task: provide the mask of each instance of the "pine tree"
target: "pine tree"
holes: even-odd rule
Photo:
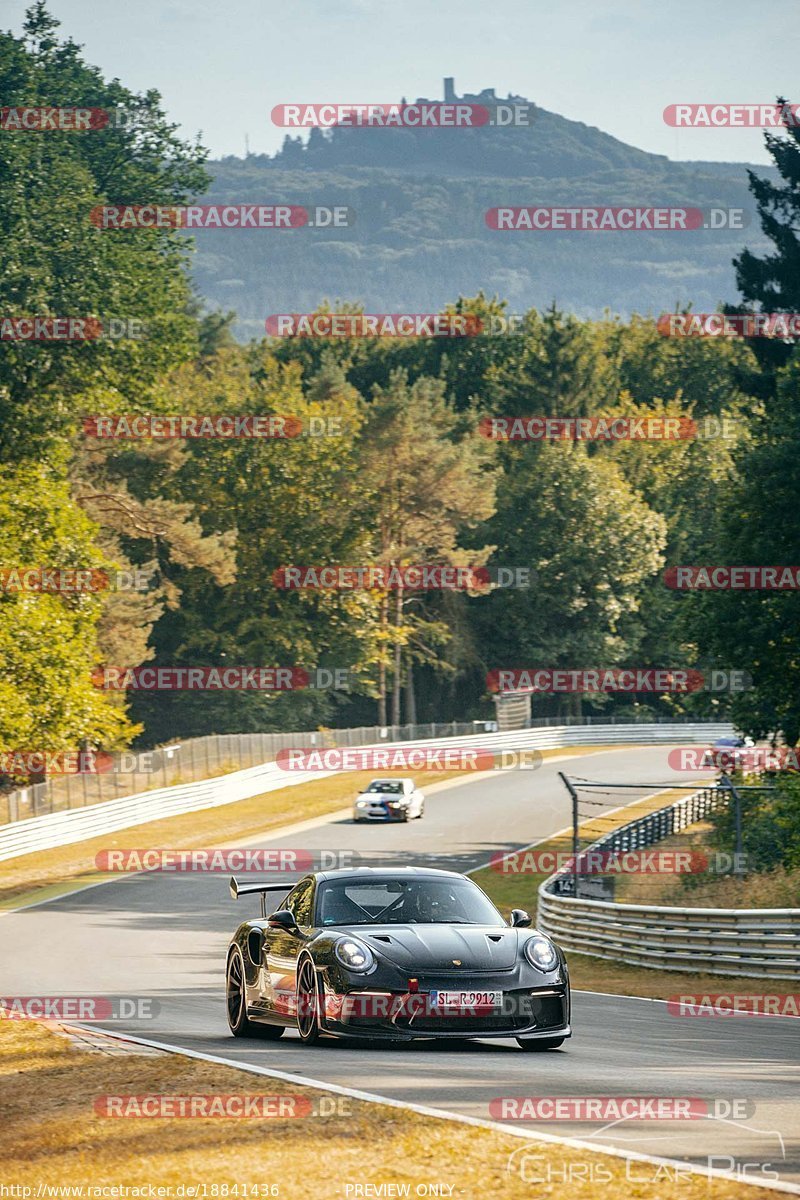
[[[746,303],[743,309],[731,308],[727,311],[744,311],[757,305],[760,312],[800,312],[800,240],[797,231],[800,226],[800,130],[785,99],[779,97],[778,104],[782,109],[785,132],[765,134],[765,143],[779,173],[780,181],[775,183],[748,170],[750,188],[755,198],[763,232],[774,245],[774,251],[761,258],[745,248],[735,261],[737,284]],[[746,378],[747,390],[762,400],[775,395],[775,374],[791,357],[793,344],[779,340],[757,338],[750,341],[761,370]]]

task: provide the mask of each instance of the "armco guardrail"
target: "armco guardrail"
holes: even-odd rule
[[[543,882],[539,890],[538,927],[556,940],[566,950],[629,964],[669,971],[701,972],[716,975],[800,980],[800,909],[754,909],[744,910],[704,909],[615,903],[553,894],[555,883],[563,871]],[[588,848],[620,851],[640,849],[693,824],[722,803],[720,794],[705,790],[620,828]]]
[[[324,777],[331,772],[298,772],[282,770],[275,762],[269,762],[216,778],[169,788],[156,789],[119,799],[16,821],[0,827],[0,862],[34,851],[73,843],[159,819],[223,805],[288,786]],[[430,738],[391,743],[409,749],[416,746],[477,747],[499,753],[504,750],[557,748],[580,744],[683,742],[705,743],[732,733],[732,725],[725,723],[688,723],[684,724],[625,724],[546,727],[494,734],[470,734],[459,737]],[[386,747],[386,740],[367,744],[375,748]]]
[[[104,757],[103,770],[53,776],[43,782],[0,794],[0,824],[118,799],[156,787],[163,788],[190,783],[273,761],[281,750],[308,747],[358,747],[362,745],[483,734],[491,722],[476,721],[327,729],[311,731],[238,734],[216,734],[190,739],[144,751],[131,751]],[[567,727],[573,725],[585,727],[627,724],[613,717],[585,718],[539,718],[529,724],[530,728],[542,729]]]

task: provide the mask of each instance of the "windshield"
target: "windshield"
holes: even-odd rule
[[[407,880],[347,880],[326,882],[321,885],[317,905],[317,925],[430,924],[473,924],[499,926],[505,925],[501,915],[480,889],[466,879],[419,878]]]
[[[369,793],[379,793],[395,795],[403,794],[403,782],[396,780],[389,780],[383,781],[377,780],[370,783],[366,790]]]

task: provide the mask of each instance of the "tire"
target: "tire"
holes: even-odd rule
[[[251,1022],[247,1016],[245,1005],[241,1003],[243,972],[243,962],[241,954],[237,949],[230,953],[226,975],[226,1005],[229,1027],[234,1037],[250,1037],[273,1041],[278,1039],[284,1034],[285,1026]]]
[[[410,819],[409,810],[407,807],[403,812],[401,819],[403,823],[408,823]]]
[[[547,1038],[543,1039],[529,1038],[516,1038],[518,1044],[523,1051],[530,1052],[540,1052],[557,1049],[562,1045],[565,1039],[563,1038]]]
[[[302,1042],[308,1045],[313,1045],[319,1040],[321,1032],[319,1018],[320,997],[314,964],[310,957],[305,956],[298,965],[296,992],[297,998],[297,1017],[298,1031]]]
[[[230,952],[226,971],[226,1010],[229,1027],[234,1037],[254,1037],[257,1032],[255,1027],[248,1019],[246,1007],[244,964],[241,951],[237,947]]]

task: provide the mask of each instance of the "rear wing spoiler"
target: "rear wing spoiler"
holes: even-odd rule
[[[240,884],[234,875],[232,876],[229,883],[230,894],[233,899],[238,899],[241,895],[260,894],[262,917],[266,917],[266,892],[289,892],[295,885],[297,881],[286,883],[274,883]]]

